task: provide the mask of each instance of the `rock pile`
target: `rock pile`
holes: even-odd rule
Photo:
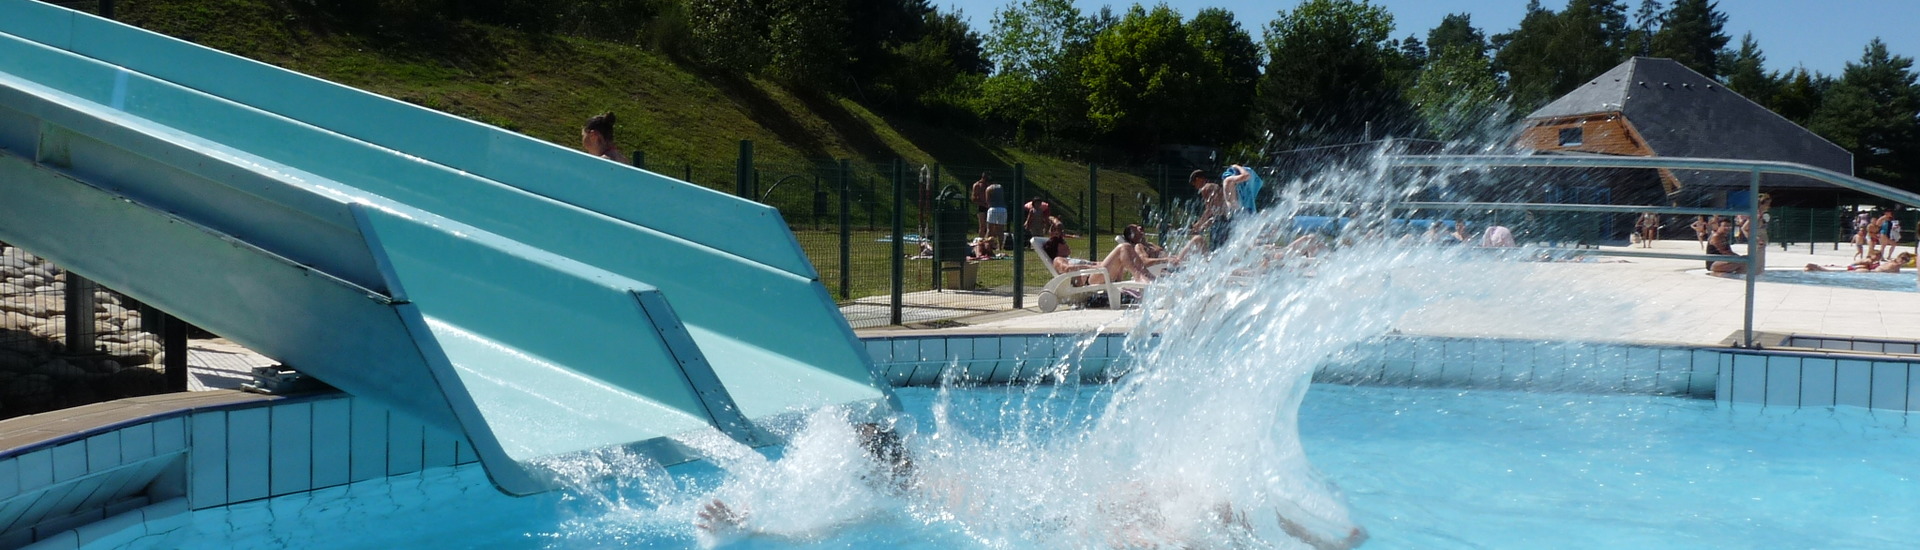
[[[133,300],[107,290],[95,291],[94,310],[84,317],[65,310],[66,272],[22,250],[0,243],[0,417],[19,416],[113,399],[166,392],[166,383],[160,364],[161,343],[156,335],[142,331],[142,318]],[[65,350],[69,324],[90,323],[95,339],[94,352],[75,354]]]

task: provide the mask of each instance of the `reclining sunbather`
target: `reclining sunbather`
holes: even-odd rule
[[[1086,277],[1078,277],[1073,280],[1074,287],[1120,280],[1128,272],[1133,273],[1136,280],[1151,282],[1154,277],[1147,269],[1150,263],[1136,252],[1136,247],[1130,244],[1117,244],[1102,261],[1096,262],[1072,258],[1070,247],[1063,236],[1056,235],[1046,241],[1042,248],[1056,272],[1061,274],[1095,268],[1105,271],[1105,275],[1097,274]],[[1164,263],[1166,259],[1155,259],[1154,263]]]

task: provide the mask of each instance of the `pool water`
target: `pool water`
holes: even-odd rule
[[[1911,270],[1907,270],[1900,273],[1882,273],[1835,271],[1815,272],[1778,269],[1765,272],[1760,280],[1765,282],[1833,287],[1866,290],[1902,292],[1920,292],[1920,284]]]
[[[1323,477],[1343,489],[1354,520],[1371,530],[1370,548],[1911,548],[1920,528],[1920,436],[1904,414],[1852,409],[1763,410],[1674,397],[1448,390],[1314,385],[1300,410],[1301,443]],[[136,548],[394,548],[398,547],[511,548],[688,547],[702,544],[692,517],[726,477],[715,467],[701,462],[663,470],[618,456],[597,463],[613,480],[535,497],[510,498],[493,491],[476,465],[446,469],[198,512],[174,532],[137,539]],[[1063,439],[1094,424],[1112,386],[900,390],[908,412],[921,420],[916,439],[938,439],[937,425],[989,440],[1022,432]],[[746,539],[735,547],[764,548],[812,547],[1003,548],[1079,546],[1044,536],[1049,518],[1036,518],[1036,531],[992,531],[964,519],[964,512],[881,497],[881,506],[808,539]],[[1067,475],[1076,464],[1019,473],[1036,477]],[[944,390],[949,423],[927,422],[942,401]],[[1063,419],[1039,424],[1008,420],[1040,417]]]

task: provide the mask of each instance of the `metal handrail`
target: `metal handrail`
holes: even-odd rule
[[[1920,207],[1920,195],[1825,169],[1790,162],[1676,157],[1641,157],[1590,155],[1538,155],[1516,156],[1488,155],[1391,155],[1385,157],[1386,165],[1393,167],[1465,168],[1525,167],[1542,168],[1588,168],[1684,169],[1749,173],[1749,211],[1729,211],[1759,220],[1762,214],[1758,200],[1761,174],[1772,174],[1798,176],[1907,205]],[[1754,297],[1757,272],[1765,266],[1766,246],[1751,246],[1745,278],[1744,347],[1754,348],[1753,333]],[[1425,204],[1426,208],[1471,209],[1505,209],[1524,210],[1530,207],[1549,206],[1540,210],[1567,209],[1576,205],[1536,205],[1524,203],[1404,203],[1398,206]],[[1605,205],[1586,205],[1575,211],[1608,212],[1667,212],[1690,209],[1655,207],[1625,207]],[[1723,256],[1723,261],[1739,261]]]
[[[1460,168],[1497,167],[1602,168],[1690,169],[1695,170],[1745,172],[1799,176],[1911,206],[1920,207],[1920,194],[1811,166],[1788,162],[1680,157],[1638,157],[1595,155],[1542,155],[1520,156],[1488,155],[1399,155],[1385,157],[1387,165],[1399,167],[1455,167]]]

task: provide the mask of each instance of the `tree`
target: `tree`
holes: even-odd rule
[[[771,73],[785,82],[819,88],[831,88],[839,83],[848,58],[845,0],[773,0],[775,9],[769,25],[767,43],[772,54]]]
[[[705,64],[724,69],[742,71],[756,71],[764,64],[768,50],[766,38],[770,21],[768,15],[772,10],[771,0],[688,0],[688,13],[693,24],[692,35],[698,46],[695,51]]]
[[[1659,0],[1643,0],[1634,15],[1634,28],[1629,34],[1627,49],[1628,55],[1648,56],[1652,55],[1652,45],[1653,37],[1660,27],[1660,20],[1664,11]]]
[[[1803,68],[1796,69],[1776,74],[1770,78],[1772,92],[1765,106],[1791,121],[1804,127],[1810,125],[1814,114],[1823,102],[1826,91],[1831,85],[1831,79],[1825,75],[1809,72]]]
[[[1485,57],[1489,48],[1487,39],[1483,32],[1472,25],[1470,13],[1446,15],[1440,24],[1428,33],[1427,46],[1431,55],[1437,57],[1450,50],[1458,49],[1478,57]]]
[[[1114,26],[1096,36],[1082,64],[1082,82],[1089,91],[1087,116],[1097,130],[1115,134],[1127,145],[1142,146],[1157,143],[1171,134],[1184,138],[1191,120],[1186,104],[1200,89],[1194,75],[1205,65],[1204,57],[1189,39],[1181,17],[1163,3],[1150,12],[1136,4]]]
[[[1506,73],[1514,107],[1531,110],[1565,93],[1623,61],[1628,30],[1624,8],[1617,0],[1571,0],[1564,11],[1557,13],[1541,8],[1537,0],[1530,3],[1518,29],[1494,37],[1496,70]]]
[[[1205,60],[1203,70],[1198,72],[1201,88],[1190,101],[1192,117],[1200,129],[1190,138],[1200,143],[1227,144],[1244,139],[1252,126],[1251,113],[1261,72],[1261,53],[1250,35],[1235,18],[1232,12],[1221,8],[1206,8],[1197,13],[1187,24],[1189,39]]]
[[[1728,17],[1718,10],[1717,3],[1711,0],[1676,0],[1662,18],[1662,27],[1653,37],[1652,51],[1654,56],[1671,58],[1710,78],[1718,78],[1720,69],[1717,54],[1730,40],[1723,30]]]
[[[1430,132],[1437,138],[1450,141],[1490,135],[1492,129],[1505,123],[1503,95],[1489,59],[1469,47],[1454,46],[1432,56],[1408,95]]]
[[[1384,8],[1350,0],[1307,0],[1290,12],[1284,10],[1268,25],[1265,38],[1269,62],[1261,83],[1259,105],[1265,125],[1281,146],[1346,142],[1367,136],[1369,126],[1382,129],[1372,135],[1385,136],[1412,123],[1411,111],[1390,76],[1399,52],[1389,37],[1393,30],[1393,18]]]
[[[1762,105],[1771,104],[1775,81],[1764,71],[1765,57],[1750,32],[1743,36],[1738,50],[1724,50],[1719,56],[1723,64],[1724,73],[1720,79],[1728,88]]]
[[[1814,115],[1810,129],[1854,153],[1856,176],[1911,190],[1920,189],[1920,129],[1920,88],[1916,86],[1912,57],[1891,55],[1882,41],[1876,38],[1869,43],[1858,63],[1847,63],[1840,79],[1835,83]]]
[[[1016,126],[1015,139],[1058,139],[1086,124],[1087,91],[1081,83],[1079,64],[1091,39],[1095,22],[1083,16],[1070,0],[1023,0],[996,11],[991,23],[992,31],[985,41],[984,49],[996,72],[982,83],[979,112],[1012,123]]]

